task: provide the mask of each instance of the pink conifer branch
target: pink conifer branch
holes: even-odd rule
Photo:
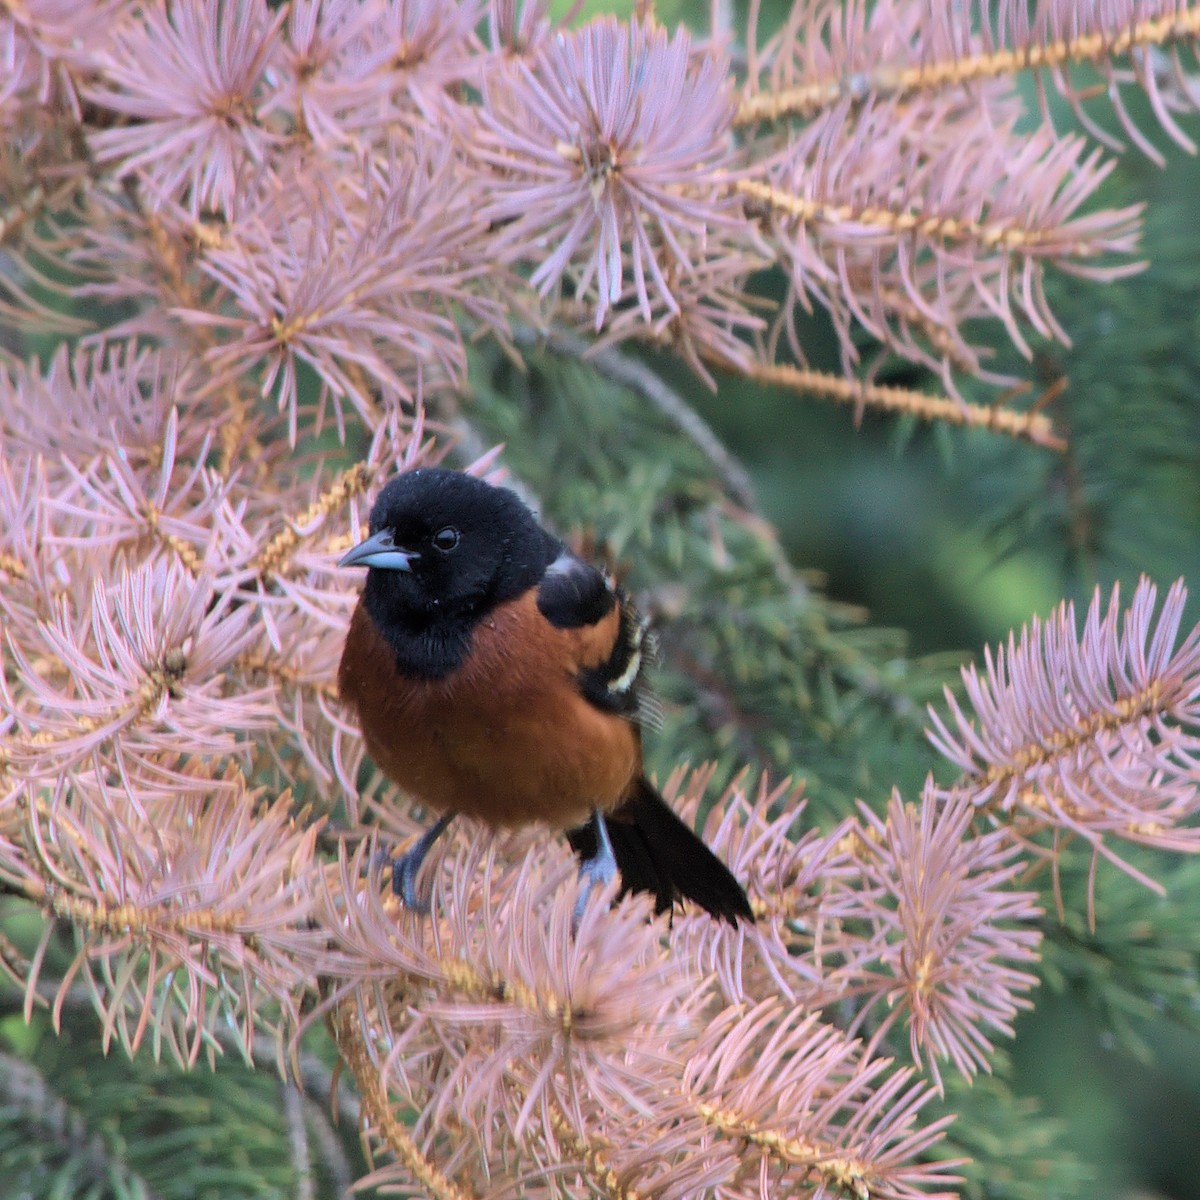
[[[188,196],[193,217],[209,206],[231,211],[244,172],[266,159],[272,135],[255,118],[253,104],[269,62],[276,50],[284,9],[273,14],[253,0],[219,0],[215,6],[193,0],[151,11],[115,23],[109,45],[98,53],[101,82],[89,90],[90,101],[132,120],[97,134],[91,146],[98,162],[114,162],[119,175],[140,174],[152,196]]]
[[[77,931],[77,954],[58,982],[52,1008],[57,1022],[71,985],[80,978],[102,1019],[105,1043],[114,1037],[132,1054],[149,1034],[181,1063],[193,1063],[204,1048],[212,1052],[215,1023],[234,1017],[247,1047],[256,1027],[263,1026],[267,1001],[284,1006],[284,1028],[298,1020],[298,1004],[324,936],[307,926],[312,904],[303,881],[304,868],[312,862],[319,824],[296,824],[289,796],[265,806],[255,801],[237,774],[226,774],[224,787],[208,796],[162,793],[153,806],[154,822],[101,792],[82,805],[60,786],[46,803],[29,790],[21,806],[28,812],[19,843],[9,840],[16,828],[10,811],[4,823],[4,877]],[[27,1010],[40,1000],[37,991],[44,951],[55,927],[51,921],[27,971]]]
[[[898,1018],[908,1021],[912,1059],[921,1064],[928,1055],[928,1069],[940,1084],[937,1058],[948,1058],[965,1076],[987,1068],[994,1048],[984,1030],[989,1027],[1011,1038],[1016,1012],[1031,1006],[1026,994],[1038,980],[1019,966],[1035,963],[1041,934],[1032,924],[1040,914],[1035,894],[1012,890],[1011,884],[1026,867],[1005,830],[970,834],[974,808],[961,796],[943,798],[931,784],[926,788],[919,811],[894,794],[885,821],[864,807],[862,815],[864,871],[880,896],[875,918],[884,936],[877,967],[863,989],[864,1003],[854,1023],[868,1025],[873,1007],[882,1004],[887,1011],[872,1033],[872,1044],[878,1043]]]
[[[963,774],[959,786],[978,807],[1005,817],[1017,837],[1033,840],[1051,831],[1083,839],[1095,855],[1108,858],[1151,886],[1158,886],[1122,859],[1112,843],[1120,839],[1171,851],[1194,853],[1200,845],[1195,819],[1200,809],[1200,784],[1195,763],[1197,682],[1200,677],[1200,630],[1192,630],[1176,647],[1187,593],[1181,580],[1171,586],[1156,619],[1157,588],[1143,576],[1127,611],[1122,614],[1118,587],[1113,590],[1106,609],[1097,589],[1079,634],[1073,605],[1065,604],[1046,622],[1035,619],[1006,645],[986,653],[983,673],[972,666],[963,671],[973,719],[948,691],[949,721],[932,711],[931,741]]]
[[[1102,12],[1088,3],[1044,0],[1032,6],[978,4],[967,15],[982,34],[977,44],[970,42],[961,14],[943,8],[923,10],[894,1],[872,6],[808,0],[794,6],[785,24],[760,48],[755,45],[755,17],[751,18],[749,91],[739,111],[739,121],[777,120],[789,114],[814,115],[847,99],[956,91],[969,84],[1000,90],[1020,70],[1035,70],[1045,117],[1047,81],[1069,101],[1090,132],[1108,145],[1119,146],[1084,110],[1085,95],[1072,79],[1071,69],[1083,63],[1102,72],[1126,135],[1157,162],[1160,156],[1131,118],[1120,98],[1119,87],[1135,83],[1148,94],[1157,120],[1172,139],[1190,150],[1192,143],[1173,117],[1193,105],[1180,52],[1195,48],[1200,18],[1194,10],[1165,0],[1147,4],[1119,3]],[[1155,70],[1153,50],[1166,52],[1170,72]]]

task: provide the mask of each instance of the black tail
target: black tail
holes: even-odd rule
[[[676,815],[648,781],[641,779],[634,795],[605,819],[625,891],[644,891],[654,896],[658,913],[669,910],[679,895],[693,900],[713,916],[735,924],[739,918],[753,924],[754,915],[740,883],[688,825]],[[597,842],[594,820],[567,833],[568,841],[581,859],[588,859],[596,852]]]

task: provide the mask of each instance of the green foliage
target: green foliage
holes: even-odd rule
[[[1141,571],[1164,581],[1182,574],[1193,580],[1200,565],[1196,534],[1200,527],[1200,490],[1195,485],[1200,459],[1200,429],[1196,401],[1200,369],[1200,314],[1195,303],[1195,280],[1200,267],[1200,231],[1185,216],[1187,200],[1200,186],[1200,162],[1172,147],[1161,170],[1141,157],[1124,157],[1101,193],[1112,206],[1146,202],[1142,248],[1147,268],[1116,285],[1093,290],[1062,274],[1048,275],[1047,292],[1071,344],[1036,341],[1032,370],[1011,349],[1001,352],[1000,366],[1027,374],[1040,389],[1065,381],[1065,387],[1046,409],[1071,440],[1064,457],[1033,455],[993,442],[986,446],[979,471],[968,474],[970,499],[992,554],[1034,556],[1052,570],[1056,589],[1078,597],[1117,578],[1132,580]],[[1144,99],[1134,96],[1129,103],[1137,121],[1149,116]]]
[[[232,1054],[220,1058],[218,1071],[203,1066],[185,1075],[146,1052],[129,1061],[121,1052],[105,1054],[89,1005],[68,999],[61,1033],[52,1029],[49,1016],[40,1011],[28,1027],[20,1014],[21,998],[11,990],[0,993],[0,1045],[0,1169],[4,1195],[46,1200],[253,1200],[302,1194],[294,1139],[311,1140],[317,1148],[302,1178],[311,1195],[334,1195],[364,1169],[351,1128],[333,1136],[326,1094],[304,1095],[282,1082],[269,1061],[252,1068]]]
[[[1064,1141],[1065,1123],[1049,1117],[1036,1099],[1013,1091],[1003,1059],[996,1064],[996,1073],[965,1082],[958,1076],[947,1077],[944,1110],[958,1115],[947,1136],[946,1148],[972,1160],[962,1168],[964,1179],[960,1193],[969,1200],[1039,1200],[1083,1194],[1094,1172],[1074,1155]]]
[[[1046,921],[1043,974],[1048,985],[1087,1005],[1099,1026],[1110,1031],[1124,1047],[1146,1062],[1152,1058],[1147,1027],[1165,1017],[1194,1030],[1200,1030],[1200,925],[1186,899],[1200,894],[1200,864],[1186,858],[1164,873],[1160,863],[1155,873],[1165,892],[1155,892],[1125,874],[1109,868],[1101,870],[1097,883],[1094,928],[1089,923],[1086,911],[1073,909]],[[1062,873],[1062,892],[1073,899],[1086,893],[1088,856],[1078,851],[1070,856]],[[1149,854],[1133,855],[1134,864],[1145,863]]]

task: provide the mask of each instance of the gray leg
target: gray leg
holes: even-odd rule
[[[618,867],[604,817],[599,810],[595,810],[591,822],[596,834],[596,848],[592,856],[582,862],[579,869],[579,876],[584,885],[576,902],[573,917],[574,926],[578,926],[591,893],[597,885],[603,886],[617,876]]]
[[[431,848],[456,814],[446,813],[417,840],[408,850],[391,861],[392,871],[392,885],[394,893],[402,899],[405,906],[417,913],[426,914],[430,911],[429,903],[418,896],[416,885],[417,875]]]

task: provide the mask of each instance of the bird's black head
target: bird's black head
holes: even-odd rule
[[[397,654],[397,663],[402,673],[437,678],[450,673],[468,653],[473,626],[494,607],[537,584],[562,545],[541,527],[526,505],[512,492],[459,472],[437,468],[423,468],[405,473],[386,484],[370,512],[370,536],[344,556],[339,565],[369,567],[362,600],[370,617]]]

